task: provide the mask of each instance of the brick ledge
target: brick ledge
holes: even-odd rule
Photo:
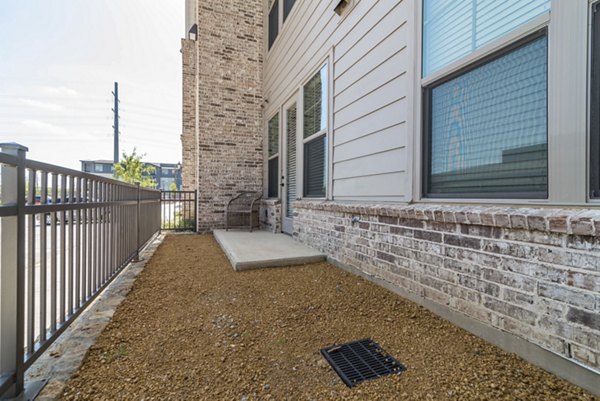
[[[459,224],[477,225],[565,234],[588,236],[600,236],[600,209],[570,208],[501,207],[497,206],[471,205],[417,204],[371,204],[324,201],[299,200],[294,203],[294,207],[298,209],[318,210],[332,212],[381,216]]]

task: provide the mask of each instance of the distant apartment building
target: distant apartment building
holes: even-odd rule
[[[144,165],[154,167],[154,172],[150,175],[157,184],[157,189],[165,191],[171,190],[173,182],[175,183],[177,190],[181,190],[181,168],[179,164],[175,163],[162,163],[148,162]],[[114,178],[114,174],[113,161],[109,160],[81,160],[81,171],[90,173],[109,178]]]

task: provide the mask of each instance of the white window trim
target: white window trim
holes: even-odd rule
[[[589,151],[588,112],[588,60],[589,46],[578,46],[573,43],[588,38],[588,23],[582,23],[582,18],[589,22],[589,0],[552,0],[550,10],[471,54],[426,77],[422,77],[422,22],[423,0],[416,0],[416,35],[415,48],[413,117],[414,121],[413,150],[413,201],[426,203],[530,205],[577,206],[590,205],[589,199],[588,158]],[[427,198],[423,196],[422,175],[423,100],[422,95],[423,87],[433,84],[438,80],[544,27],[548,27],[548,199],[531,199]]]
[[[318,64],[318,68],[311,70],[310,74],[302,80],[298,92],[299,99],[298,106],[298,117],[300,130],[297,139],[298,148],[297,153],[299,174],[301,178],[298,183],[300,189],[298,199],[307,199],[316,201],[331,200],[333,197],[333,148],[331,145],[332,140],[333,114],[333,48],[322,62]],[[327,86],[327,124],[326,128],[304,139],[304,86],[320,71],[327,66],[327,75],[328,79]],[[327,140],[326,163],[326,185],[324,197],[309,197],[304,195],[304,146],[306,143],[325,134]]]

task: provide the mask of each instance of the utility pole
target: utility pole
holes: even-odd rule
[[[114,90],[112,93],[114,97],[114,108],[113,106],[114,120],[113,126],[114,132],[114,162],[115,164],[119,162],[119,101],[118,86],[118,82],[114,82]]]

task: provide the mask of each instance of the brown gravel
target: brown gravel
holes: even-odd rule
[[[388,291],[325,263],[297,267],[234,273],[212,236],[167,236],[136,282],[132,290],[87,356],[82,367],[69,383],[63,395],[64,399],[127,400],[153,399],[194,400],[351,400],[597,400],[592,395],[462,330]],[[405,373],[364,383],[352,389],[346,387],[318,353],[323,346],[371,337],[409,368]]]

